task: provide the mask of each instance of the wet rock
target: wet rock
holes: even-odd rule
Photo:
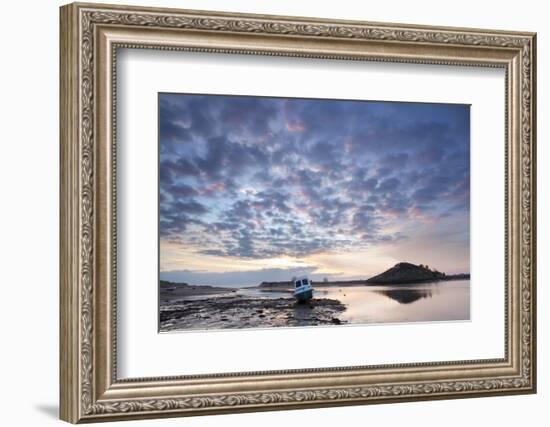
[[[197,329],[231,329],[260,327],[297,326],[308,326],[338,324],[343,323],[336,317],[346,309],[344,304],[337,300],[322,298],[310,300],[308,304],[297,305],[294,298],[278,298],[244,297],[240,295],[217,295],[202,299],[170,301],[165,307],[161,305],[160,320],[162,331]]]

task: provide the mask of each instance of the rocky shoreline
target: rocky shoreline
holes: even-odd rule
[[[345,323],[337,317],[346,310],[346,306],[338,300],[323,298],[316,298],[305,304],[298,304],[294,298],[255,298],[238,295],[211,295],[207,298],[177,301],[162,305],[160,313],[160,332],[167,332],[176,330],[205,329],[232,329],[301,326],[336,325]]]

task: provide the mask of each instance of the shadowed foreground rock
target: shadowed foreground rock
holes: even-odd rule
[[[346,322],[339,320],[337,316],[346,309],[345,305],[334,299],[314,299],[306,304],[297,304],[294,298],[278,298],[274,299],[252,298],[236,295],[234,296],[215,296],[208,298],[176,302],[162,306],[160,314],[160,330],[164,332],[176,330],[203,329],[229,329],[297,326],[338,325]]]

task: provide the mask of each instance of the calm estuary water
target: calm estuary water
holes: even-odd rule
[[[470,280],[461,281],[453,281],[394,286],[343,286],[317,287],[314,292],[314,298],[326,298],[339,300],[347,307],[339,316],[340,320],[350,324],[381,323],[466,320],[470,320]],[[238,292],[249,297],[280,298],[289,295],[284,292],[264,292],[257,289],[242,289]]]

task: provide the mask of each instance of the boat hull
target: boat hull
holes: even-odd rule
[[[305,302],[311,299],[312,299],[313,293],[312,294],[312,289],[310,289],[297,293],[295,293],[295,296],[298,302]]]

